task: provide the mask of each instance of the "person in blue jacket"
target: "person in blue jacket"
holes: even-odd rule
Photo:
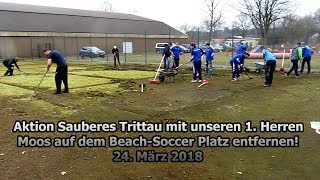
[[[312,72],[311,71],[311,63],[310,63],[311,61],[312,51],[310,47],[303,42],[301,43],[302,49],[302,53],[303,59],[301,67],[300,73],[303,73],[304,69],[304,66],[307,61],[308,69],[308,73]]]
[[[240,75],[239,66],[242,67],[244,66],[244,59],[249,57],[251,55],[248,53],[244,53],[246,54],[238,54],[232,57],[230,61],[230,63],[232,71],[232,81],[236,81],[241,79]]]
[[[205,76],[208,76],[208,74],[211,78],[213,75],[213,67],[212,62],[214,59],[214,51],[212,47],[211,47],[209,43],[206,43],[206,52],[205,50],[206,56],[206,63]]]
[[[243,41],[240,41],[238,45],[236,54],[245,54],[248,47],[248,46],[247,42],[244,46]]]
[[[180,47],[178,42],[177,41],[175,46],[171,48],[171,52],[173,56],[173,63],[172,68],[174,68],[179,67],[179,63],[181,55],[182,55],[182,51],[181,47]]]
[[[262,50],[263,57],[265,61],[265,82],[264,87],[270,87],[272,84],[273,77],[273,73],[276,67],[276,58],[274,54],[269,51],[265,49]]]
[[[193,62],[193,80],[191,82],[202,82],[202,69],[201,71],[202,56],[204,53],[202,49],[198,47],[196,47],[195,43],[191,43],[190,45],[191,51],[191,58],[190,62],[194,61]],[[199,80],[197,81],[197,75],[198,73]]]

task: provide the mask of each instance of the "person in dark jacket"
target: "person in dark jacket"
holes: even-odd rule
[[[3,61],[3,65],[7,68],[7,70],[4,75],[5,76],[12,76],[13,74],[14,68],[13,63],[20,72],[20,69],[17,63],[20,60],[18,59],[20,58],[16,57],[14,58],[7,59]]]
[[[64,57],[59,51],[55,50],[52,51],[48,49],[45,49],[41,52],[48,58],[47,65],[47,72],[49,71],[51,66],[53,63],[57,64],[55,79],[56,86],[56,90],[54,94],[61,94],[61,90],[62,80],[65,88],[63,92],[65,93],[69,93],[68,80],[68,68],[67,63]]]
[[[119,51],[118,49],[115,45],[112,50],[112,54],[114,55],[114,66],[116,69],[116,63],[118,60],[119,68],[122,66],[120,64]]]
[[[164,64],[164,69],[169,69],[169,59],[171,55],[171,52],[169,44],[165,44],[165,45],[162,56],[163,56],[164,60],[163,58]]]

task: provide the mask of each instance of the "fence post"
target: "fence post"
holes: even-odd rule
[[[126,33],[124,34],[125,38],[125,45],[124,43],[125,49],[124,48],[125,52],[124,50],[125,54],[125,63],[126,65],[126,60],[127,56],[126,58],[127,51],[126,50],[127,38],[126,40],[127,36],[126,38]]]
[[[79,43],[78,36],[76,36],[76,45],[77,51],[76,52],[77,60],[79,60],[79,53],[78,55],[79,49]]]
[[[109,52],[108,54],[108,34],[106,32],[106,50],[107,62],[108,64],[108,58],[109,60],[108,56]]]
[[[232,35],[232,44],[231,42],[232,46],[232,53],[231,54],[233,58],[234,52],[234,24],[232,24],[232,31],[231,29],[232,33],[231,31]]]
[[[147,33],[145,29],[145,64],[147,64]]]
[[[30,42],[31,54],[32,62],[34,60],[33,55],[33,43],[32,36],[30,38]]]
[[[55,49],[55,36],[53,36],[53,45],[51,50]]]
[[[198,26],[197,31],[197,35],[198,35],[197,40],[198,46],[200,42],[200,30]]]
[[[273,23],[273,27],[272,40],[273,38],[272,43],[273,51],[274,53],[275,41],[275,22]]]
[[[171,28],[169,26],[169,42],[171,42]]]
[[[4,45],[5,43],[4,48],[4,59],[7,59],[7,45],[6,47],[7,41],[7,37],[4,37]]]
[[[92,37],[91,32],[90,35],[90,47],[92,47]],[[93,58],[92,55],[92,48],[90,50],[90,54],[91,62],[94,60],[91,58]]]
[[[66,37],[64,36],[63,35],[64,39],[64,51],[65,57],[67,57],[67,53],[66,44]]]

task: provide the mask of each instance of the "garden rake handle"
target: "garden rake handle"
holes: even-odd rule
[[[114,56],[117,62],[116,61],[116,65],[118,62],[119,67],[120,66],[118,58],[115,53]]]
[[[285,51],[284,49],[283,53],[282,66],[283,68],[284,62],[284,55]]]
[[[203,86],[203,85],[208,84],[208,82],[204,82],[197,87],[199,88]]]
[[[162,59],[156,73],[154,80],[155,81],[157,77],[161,66],[165,56],[164,54],[162,57]]]
[[[46,71],[38,85],[35,91],[35,94],[37,92],[39,87],[42,82],[48,71]]]

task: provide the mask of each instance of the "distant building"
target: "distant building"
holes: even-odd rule
[[[216,44],[219,44],[224,42],[226,40],[222,38],[219,39],[212,39],[212,42]]]
[[[236,47],[240,41],[243,41],[244,43],[248,43],[249,48],[251,49],[255,47],[259,44],[260,38],[244,38],[241,36],[234,36],[232,37],[234,38],[230,37],[226,39],[225,38],[224,44],[226,44],[228,46],[232,47],[232,44],[233,42],[233,46]]]
[[[6,3],[0,3],[0,58],[12,56],[27,57],[36,57],[41,55],[41,49],[47,47],[57,49],[61,51],[67,56],[71,56],[78,55],[79,51],[82,46],[96,46],[103,50],[110,53],[110,51],[114,45],[118,46],[120,51],[124,51],[123,42],[129,42],[132,46],[132,53],[144,53],[147,46],[147,52],[155,52],[155,44],[158,42],[178,41],[185,44],[188,40],[188,36],[162,22],[130,14],[117,13],[98,11],[92,11],[41,6]]]

